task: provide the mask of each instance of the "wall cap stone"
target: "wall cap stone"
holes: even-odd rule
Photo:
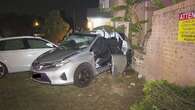
[[[186,0],[177,4],[172,5],[156,11],[154,11],[153,15],[160,15],[158,14],[169,12],[170,10],[174,10],[178,9],[178,7],[181,9],[187,7],[193,6],[194,5],[195,7],[195,0]]]

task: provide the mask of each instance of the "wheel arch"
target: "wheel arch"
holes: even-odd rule
[[[95,70],[94,70],[92,65],[88,62],[83,62],[79,64],[78,65],[75,69],[74,72],[74,76],[75,74],[75,73],[78,68],[83,65],[88,65],[93,72],[94,76],[95,74]]]
[[[6,64],[0,61],[0,65],[1,64],[5,67],[6,71],[7,74],[9,72],[7,67]]]
[[[74,82],[74,86],[75,85],[82,88],[83,87],[84,87],[88,86],[90,82],[91,82],[94,77],[95,73],[94,74],[93,66],[88,62],[84,62],[80,64],[79,64],[75,70],[73,77],[74,81],[73,84]],[[79,82],[82,81],[78,79],[78,75],[81,76],[77,73],[81,73],[79,72],[81,68],[81,71],[84,67],[85,69],[87,66],[87,69],[90,71],[87,71],[91,74],[90,75],[88,74],[90,78],[89,78],[87,82],[81,83],[83,82]]]

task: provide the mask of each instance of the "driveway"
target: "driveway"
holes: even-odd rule
[[[78,88],[72,85],[64,86],[53,86],[40,84],[31,80],[29,77],[31,73],[25,72],[23,73],[11,74],[7,76],[0,80],[0,110],[128,110],[130,105],[141,99],[143,96],[142,90],[144,81],[137,78],[137,74],[133,72],[129,72],[126,76],[122,76],[115,78],[112,77],[110,73],[104,73],[100,75],[91,83],[89,87],[83,88]]]

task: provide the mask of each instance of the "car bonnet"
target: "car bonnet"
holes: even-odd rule
[[[66,50],[62,48],[57,48],[52,50],[51,50],[45,53],[38,57],[36,61],[37,61],[42,64],[43,63],[50,63],[54,62],[61,61],[74,55],[78,53],[78,51],[76,50]]]

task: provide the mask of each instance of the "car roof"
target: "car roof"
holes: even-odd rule
[[[12,36],[14,37],[10,36],[12,37],[3,37],[5,38],[0,37],[0,40],[7,40],[16,39],[29,38],[37,38],[37,39],[42,37],[29,36]]]
[[[78,33],[73,33],[70,35],[77,35],[86,36],[90,36],[97,37],[97,34],[85,33],[80,33],[76,32]]]

